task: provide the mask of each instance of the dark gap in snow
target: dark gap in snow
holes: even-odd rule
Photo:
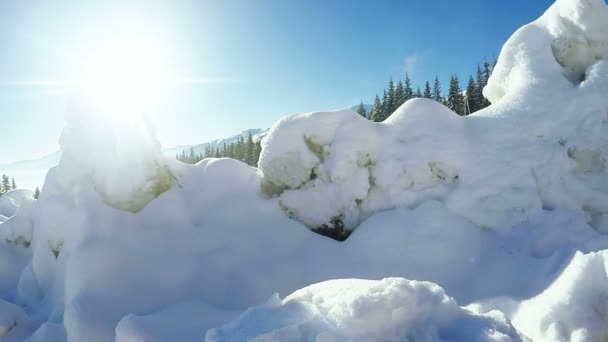
[[[312,229],[312,231],[320,235],[333,239],[337,241],[345,241],[351,234],[353,230],[346,230],[341,217],[336,217],[331,220],[329,226],[328,224],[324,224],[316,228]]]

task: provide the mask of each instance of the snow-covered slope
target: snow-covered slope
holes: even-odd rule
[[[290,116],[275,124],[264,140],[260,171],[231,159],[209,159],[190,166],[163,154],[152,130],[138,116],[115,115],[109,122],[93,108],[82,106],[68,114],[62,141],[62,161],[48,173],[40,200],[23,200],[10,218],[0,225],[0,337],[2,341],[172,341],[314,340],[319,341],[400,341],[407,338],[418,341],[603,341],[608,323],[608,279],[606,267],[608,204],[608,64],[602,39],[608,36],[608,8],[602,0],[558,0],[539,20],[518,30],[505,45],[486,91],[493,105],[468,117],[459,117],[441,105],[420,99],[408,101],[384,123],[367,122],[351,110]],[[312,233],[308,228],[331,224],[337,217],[354,233],[343,243]]]

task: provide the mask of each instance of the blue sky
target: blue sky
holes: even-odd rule
[[[214,1],[16,1],[0,0],[0,147],[0,163],[38,157],[56,150],[67,102],[76,93],[69,82],[79,77],[79,60],[103,40],[119,40],[130,31],[155,42],[166,56],[166,66],[181,77],[198,81],[173,86],[146,111],[155,124],[162,144],[166,146],[197,143],[233,134],[248,128],[267,127],[285,114],[341,108],[356,104],[361,100],[369,104],[390,78],[397,79],[409,72],[416,86],[438,75],[445,86],[450,74],[456,72],[464,80],[485,57],[492,59],[498,55],[501,46],[514,30],[538,17],[553,2],[548,0],[490,1],[486,0],[364,1],[237,0]]]

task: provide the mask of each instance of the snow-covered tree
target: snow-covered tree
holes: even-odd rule
[[[361,102],[357,109],[357,113],[361,115],[362,116],[367,118],[367,112],[364,105],[363,104],[362,100]]]
[[[460,88],[458,79],[457,75],[452,75],[450,80],[450,84],[448,93],[447,106],[449,108],[455,112],[460,115],[464,115],[464,102],[463,95]]]
[[[433,93],[432,98],[436,101],[440,103],[443,103],[443,99],[441,93],[441,84],[437,76],[435,78],[433,89]]]
[[[3,174],[2,176],[1,185],[1,189],[2,193],[5,193],[11,191],[12,189],[9,177],[8,176]]]
[[[425,84],[423,95],[424,98],[431,99],[432,97],[431,89],[430,85],[428,81],[426,81]]]
[[[369,118],[369,119],[373,121],[378,122],[383,121],[380,119],[381,115],[382,107],[380,99],[378,95],[379,94],[376,94]]]

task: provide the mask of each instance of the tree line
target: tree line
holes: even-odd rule
[[[411,80],[406,72],[404,80],[399,80],[396,84],[391,78],[386,88],[383,91],[382,97],[376,94],[373,105],[369,113],[368,113],[362,101],[357,110],[359,114],[375,122],[382,122],[387,118],[398,108],[409,99],[416,98],[423,98],[432,99],[443,104],[461,116],[466,116],[490,105],[490,103],[483,95],[482,90],[486,86],[496,62],[492,65],[485,59],[481,67],[478,63],[475,77],[469,76],[467,87],[463,93],[458,76],[454,73],[450,78],[450,82],[447,96],[443,96],[441,84],[437,76],[435,77],[432,88],[429,81],[426,81],[423,90],[419,87],[414,91]]]
[[[230,158],[239,160],[253,167],[257,167],[258,160],[261,152],[261,140],[254,141],[252,136],[250,133],[246,139],[242,136],[235,142],[230,143],[217,147],[206,147],[204,151],[200,153],[196,153],[192,147],[187,154],[185,150],[175,156],[177,159],[185,163],[194,164],[206,158]]]
[[[0,181],[0,195],[2,195],[12,190],[17,189],[17,186],[14,178],[8,176],[4,174],[3,174]]]
[[[15,179],[4,174],[1,176],[0,183],[0,196],[1,196],[9,192],[18,188]],[[40,196],[40,191],[38,187],[36,187],[34,194],[34,198],[36,199]]]

